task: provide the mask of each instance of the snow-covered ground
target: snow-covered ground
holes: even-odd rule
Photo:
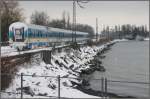
[[[51,50],[52,48],[53,47],[45,48],[40,48],[26,51],[22,51],[18,52],[16,49],[9,46],[2,46],[1,49],[1,57],[6,57],[13,56],[21,54],[29,53],[38,52],[44,50]],[[117,42],[120,41],[118,42],[123,41],[128,41],[125,39],[117,39],[112,41],[113,42]],[[145,40],[149,40],[149,38],[145,38]],[[57,46],[57,48],[63,47],[61,46]],[[64,45],[67,46],[69,45]]]
[[[53,96],[57,97],[58,91],[58,82],[57,78],[49,77],[35,77],[35,74],[36,75],[47,76],[56,76],[60,75],[62,77],[69,77],[78,78],[80,70],[83,69],[88,68],[88,67],[85,63],[90,60],[94,58],[92,57],[99,51],[97,50],[101,50],[105,47],[103,46],[98,47],[94,46],[95,47],[84,47],[79,50],[73,50],[73,48],[70,52],[66,52],[56,53],[52,54],[52,57],[51,64],[45,64],[40,58],[40,53],[39,55],[35,55],[36,57],[33,56],[32,60],[31,58],[32,63],[27,63],[23,64],[17,73],[18,74],[24,73],[25,74],[34,76],[24,76],[23,78],[24,80],[23,85],[24,87],[28,87],[29,86],[31,91],[35,94],[34,95],[44,94],[47,96]],[[60,87],[61,85],[61,89],[60,93],[61,97],[78,98],[99,98],[99,97],[88,95],[74,88],[75,86],[72,85],[71,81],[77,82],[80,83],[78,80],[74,79],[61,78],[61,82]],[[11,85],[4,91],[9,92],[20,92],[20,90],[16,90],[21,87],[20,77],[16,76],[15,77]],[[4,94],[1,96],[5,98],[9,97],[12,98],[16,97],[20,97],[20,95],[16,95],[10,94],[8,95]],[[24,96],[27,97],[31,97],[33,96],[27,95]],[[59,65],[60,63],[61,65],[61,66]],[[65,94],[68,93],[70,94]]]
[[[13,56],[21,54],[29,53],[38,52],[44,50],[51,50],[52,48],[53,47],[43,48],[35,49],[24,51],[22,51],[18,52],[17,49],[13,48],[9,46],[5,46],[1,47],[1,57],[6,57]]]
[[[149,40],[148,36],[147,38],[144,38],[145,41]]]
[[[124,40],[115,40],[117,41],[112,41],[110,42],[105,45],[89,47],[90,46],[83,47],[79,49],[81,50],[75,50],[71,49],[69,52],[65,51],[60,53],[52,53],[52,55],[51,64],[47,64],[41,59],[41,55],[39,54],[33,55],[33,56],[30,63],[26,63],[22,64],[18,70],[17,74],[25,73],[23,74],[26,75],[33,75],[31,76],[23,76],[23,87],[29,88],[28,89],[28,91],[23,94],[24,98],[46,98],[51,96],[53,97],[57,97],[58,95],[58,80],[57,76],[59,75],[62,77],[67,77],[65,78],[61,78],[60,85],[60,95],[61,97],[74,98],[100,98],[100,97],[89,95],[80,91],[74,88],[76,87],[70,82],[72,81],[77,83],[81,83],[81,81],[72,78],[78,78],[80,73],[82,69],[86,69],[89,68],[87,62],[93,59],[93,55],[94,57],[98,51],[100,51],[107,46],[107,44],[108,44],[120,41],[126,41]],[[9,86],[5,91],[8,92],[13,92],[17,93],[20,92],[21,81],[20,76],[15,76],[12,82]],[[13,94],[2,93],[2,98],[20,98],[20,93],[19,95]],[[49,77],[37,77],[39,76],[51,76]],[[73,79],[68,79],[71,78]]]
[[[1,49],[1,56],[5,56],[12,53],[13,51],[14,54],[18,53],[17,50],[9,46],[2,46]]]

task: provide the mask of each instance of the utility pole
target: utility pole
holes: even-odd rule
[[[0,10],[0,99],[1,99],[1,14],[2,14]]]
[[[72,33],[72,42],[74,42],[75,41],[76,43],[76,0],[73,0],[73,20]]]
[[[80,0],[73,0],[73,20],[72,33],[72,42],[76,42],[76,2],[80,8],[85,8],[79,3],[88,3],[90,1],[86,0],[88,1],[84,0],[86,1],[82,0],[84,1]]]
[[[96,41],[98,41],[98,18],[96,18]]]

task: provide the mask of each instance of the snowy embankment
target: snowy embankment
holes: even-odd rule
[[[17,50],[9,46],[2,46],[1,49],[1,55],[2,57],[5,56],[9,56],[13,51],[13,55],[18,53]]]
[[[19,51],[21,52],[17,51],[18,50],[9,46],[4,46],[2,47],[1,48],[1,57],[7,57],[19,55],[29,53],[33,53],[45,50],[52,50],[52,47],[44,48],[35,49],[24,51]]]
[[[23,84],[24,92],[23,97],[26,98],[40,98],[57,97],[58,95],[58,80],[56,77],[59,75],[65,78],[61,78],[60,85],[60,95],[61,97],[74,98],[101,98],[99,97],[98,97],[86,94],[74,88],[77,87],[71,83],[72,81],[78,83],[82,83],[82,81],[81,80],[73,79],[68,79],[71,78],[78,78],[81,71],[81,70],[89,68],[87,62],[93,59],[93,55],[94,57],[97,53],[98,52],[102,50],[109,44],[114,43],[119,41],[116,41],[118,40],[107,43],[106,45],[89,47],[90,46],[83,47],[78,50],[74,50],[72,49],[68,52],[65,51],[60,53],[52,53],[52,55],[51,64],[44,64],[46,63],[42,61],[40,54],[37,54],[32,57],[30,63],[26,63],[19,67],[22,67],[20,68],[19,68],[17,74],[25,73],[23,74],[26,75],[33,75],[31,76],[23,76]],[[16,93],[20,92],[21,81],[20,76],[15,76],[12,82],[9,87],[4,91],[8,92],[12,92]],[[4,98],[20,98],[20,94],[17,94],[19,95],[8,93],[10,94],[3,93],[2,96]],[[37,77],[39,76],[52,76],[50,77]]]
[[[148,41],[150,39],[148,38],[144,38],[144,41]]]

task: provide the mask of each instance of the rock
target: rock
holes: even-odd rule
[[[60,65],[60,64],[58,60],[55,60],[55,63],[59,65]]]
[[[42,96],[47,96],[49,94],[45,93],[40,93],[37,95]]]
[[[52,89],[56,89],[56,85],[52,84],[49,84],[48,87]]]
[[[37,82],[36,85],[39,86],[40,82]]]
[[[72,65],[68,67],[71,69],[75,68],[74,67],[74,64],[73,63]]]
[[[28,87],[23,87],[23,92],[32,96],[36,95],[35,94],[31,88],[29,87],[31,86],[26,86]],[[17,88],[16,90],[21,90],[21,88]]]
[[[102,59],[106,57],[107,56],[98,56]]]
[[[90,85],[89,82],[84,79],[82,81],[82,85],[85,86],[89,86]]]
[[[47,66],[45,66],[46,69],[51,69]]]
[[[33,72],[32,77],[35,77],[36,75],[36,73],[34,73]]]
[[[65,60],[63,61],[67,63],[65,64],[68,64],[67,60],[65,59],[67,58],[62,59]]]
[[[66,78],[70,75],[68,74],[61,77]]]
[[[105,66],[99,66],[98,68],[97,66],[97,71],[105,72],[107,70],[103,67]]]
[[[65,82],[62,83],[63,85],[68,87],[68,84]]]

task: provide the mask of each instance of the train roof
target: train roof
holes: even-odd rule
[[[9,27],[9,31],[13,31],[13,28],[20,28],[24,27],[25,31],[26,29],[27,31],[28,27],[25,23],[19,22],[14,22],[16,23],[12,23]]]
[[[26,30],[29,28],[37,29],[47,31],[48,30],[49,31],[60,32],[64,32],[69,34],[72,33],[72,30],[68,30],[64,29],[56,28],[44,26],[32,24],[28,24],[21,22],[14,22],[16,23],[12,23],[9,27],[9,31],[12,31],[14,27],[15,28],[20,28],[24,27],[25,31]],[[76,31],[76,34],[89,35],[87,34],[89,33],[85,32]]]

